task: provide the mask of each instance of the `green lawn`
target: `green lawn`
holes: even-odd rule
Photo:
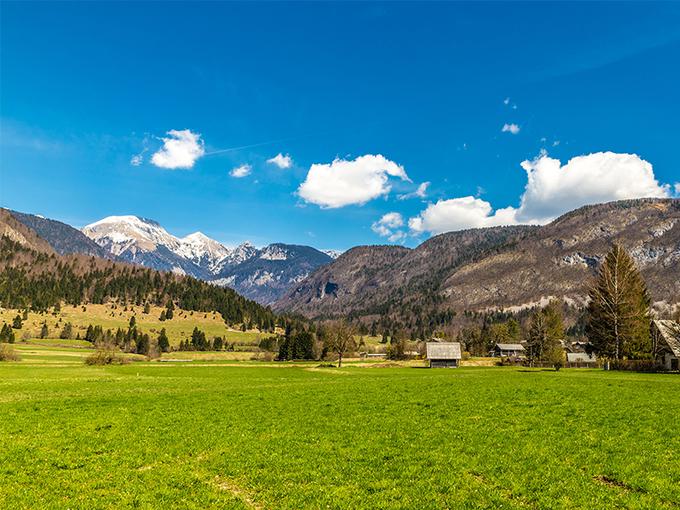
[[[587,370],[531,371],[507,368],[463,368],[449,371],[409,368],[370,368],[316,369],[314,364],[265,366],[254,363],[139,363],[101,368],[76,364],[52,366],[31,364],[25,361],[0,365],[0,508],[350,508],[433,508],[677,508],[680,503],[680,377]]]

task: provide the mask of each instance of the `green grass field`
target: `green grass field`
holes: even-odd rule
[[[541,371],[506,368],[465,368],[450,370],[407,368],[317,368],[316,364],[265,364],[236,362],[144,363],[92,368],[81,363],[85,349],[27,345],[17,346],[22,362],[0,364],[0,508],[198,508],[408,508],[677,508],[680,503],[680,377],[590,370]]]

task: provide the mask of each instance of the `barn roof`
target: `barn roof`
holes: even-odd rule
[[[525,347],[520,344],[513,344],[497,343],[496,345],[499,349],[503,350],[518,351],[523,351]]]
[[[426,344],[427,352],[427,359],[434,359],[443,360],[448,359],[461,359],[461,347],[459,342],[429,342]]]
[[[675,356],[680,357],[680,325],[678,322],[671,320],[654,320],[653,323],[660,334],[661,337]]]
[[[571,363],[582,363],[595,362],[597,358],[594,354],[590,355],[584,352],[578,352],[574,353],[567,353],[567,361]]]

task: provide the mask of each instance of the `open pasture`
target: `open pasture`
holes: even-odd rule
[[[466,368],[447,370],[408,368],[319,368],[313,363],[266,365],[240,362],[136,363],[120,366],[90,367],[77,363],[35,365],[23,351],[21,363],[0,363],[0,467],[0,508],[289,508],[676,508],[680,502],[680,436],[677,425],[680,396],[680,376],[578,370],[548,371],[502,368]],[[41,346],[41,356],[67,358],[79,350]]]
[[[29,312],[21,330],[15,330],[17,340],[39,336],[43,322],[47,322],[49,333],[48,338],[57,339],[65,323],[70,322],[73,327],[73,336],[79,335],[83,338],[89,325],[100,325],[104,330],[111,329],[114,333],[117,328],[127,330],[130,320],[134,316],[139,330],[154,337],[165,327],[171,346],[177,346],[180,341],[190,337],[194,327],[198,327],[210,339],[216,336],[222,336],[228,343],[257,344],[262,336],[270,336],[255,330],[243,332],[228,327],[218,312],[197,312],[176,309],[172,320],[159,321],[159,317],[164,308],[153,306],[148,313],[144,313],[144,306],[124,306],[113,303],[108,304],[91,304],[74,306],[64,304],[58,314]],[[0,324],[5,323],[12,324],[12,320],[18,315],[22,315],[22,310],[0,309]]]

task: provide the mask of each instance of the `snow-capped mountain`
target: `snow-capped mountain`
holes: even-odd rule
[[[212,239],[200,232],[196,232],[185,237],[179,240],[181,244],[176,253],[190,260],[199,266],[206,268],[212,273],[217,272],[224,260],[230,257],[233,252],[228,248],[217,241]]]
[[[340,250],[330,249],[322,249],[324,250],[319,250],[324,253],[330,257],[334,260],[344,253],[344,252]]]
[[[273,244],[260,249],[247,241],[234,248],[230,248],[198,231],[181,239],[169,233],[158,222],[136,216],[110,216],[84,227],[81,231],[107,252],[120,259],[155,269],[190,275],[223,286],[229,286],[245,296],[267,304],[272,303],[286,292],[289,286],[302,280],[318,267],[331,262],[333,257],[311,247],[280,244]]]

